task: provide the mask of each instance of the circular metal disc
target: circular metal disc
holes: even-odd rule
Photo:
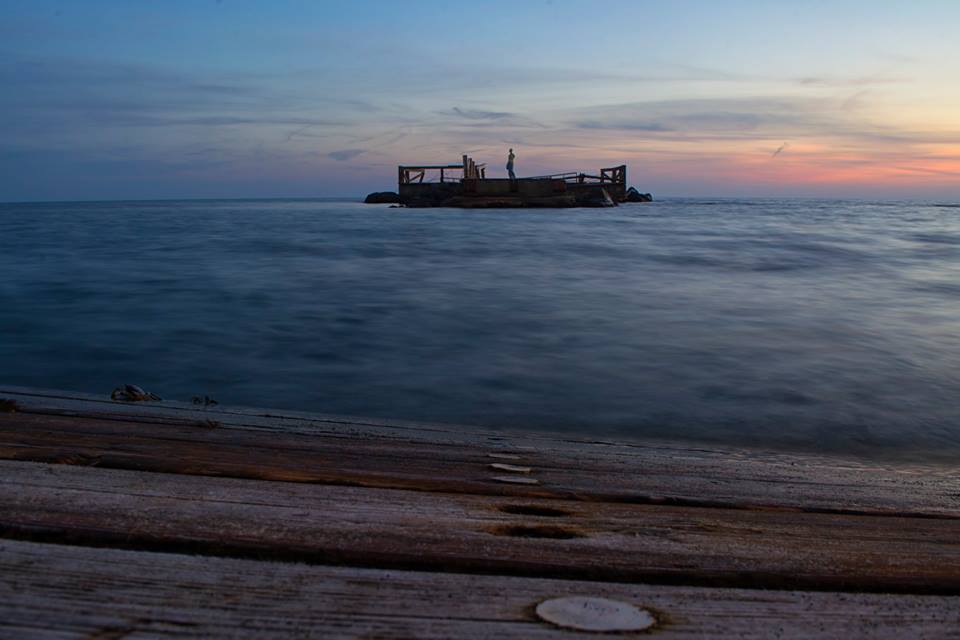
[[[656,624],[656,619],[650,612],[627,603],[598,597],[573,596],[550,599],[542,602],[536,607],[536,613],[541,619],[563,628],[594,632],[639,631],[648,629]]]

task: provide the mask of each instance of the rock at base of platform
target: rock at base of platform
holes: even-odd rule
[[[401,204],[402,202],[398,193],[394,192],[372,192],[365,198],[364,203],[371,204]]]
[[[640,193],[635,187],[629,187],[626,192],[624,201],[632,203],[639,202],[652,202],[653,200],[651,193]]]

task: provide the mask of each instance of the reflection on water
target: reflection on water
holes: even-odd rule
[[[608,210],[511,211],[410,210],[323,201],[222,201],[0,205],[0,382],[105,393],[129,380],[175,400],[206,393],[225,403],[595,434],[685,439],[919,460],[954,459],[960,451],[960,215],[954,206],[826,201],[704,201],[680,199]]]

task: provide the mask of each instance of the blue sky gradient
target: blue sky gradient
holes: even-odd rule
[[[507,146],[517,148],[520,176],[629,163],[631,181],[643,191],[676,195],[789,195],[951,199],[960,198],[960,37],[960,3],[930,0],[923,2],[605,2],[597,5],[565,0],[464,3],[167,1],[162,2],[7,0],[0,9],[0,200],[336,196],[394,188],[397,163],[454,162],[466,152],[500,174]]]

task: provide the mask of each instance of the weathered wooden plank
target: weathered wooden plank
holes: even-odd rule
[[[661,620],[654,634],[667,638],[735,637],[740,638],[947,638],[960,626],[960,599],[940,596],[854,594],[678,587],[349,568],[78,547],[0,540],[0,638],[110,638],[172,636],[187,638],[466,638],[568,638],[580,636],[536,620],[532,608],[547,598],[575,595],[606,597],[654,610]]]
[[[645,446],[591,446],[542,438],[531,440],[518,436],[485,436],[468,443],[427,438],[352,432],[347,428],[310,431],[251,428],[223,423],[211,428],[205,420],[226,414],[183,412],[178,416],[92,413],[86,404],[69,416],[56,414],[63,411],[25,405],[22,412],[0,414],[0,458],[97,465],[115,468],[307,482],[316,482],[482,494],[554,496],[591,500],[751,508],[783,508],[816,511],[960,517],[960,481],[954,476],[825,464],[821,461],[780,455],[755,456]],[[539,484],[530,488],[490,483],[489,456],[511,451],[523,465],[532,467]]]
[[[555,577],[777,588],[840,589],[960,594],[960,522],[955,520],[856,516],[695,508],[477,496],[215,478],[4,461],[0,465],[0,533],[93,544],[130,545],[146,548],[194,550],[213,554],[271,556],[315,562],[406,568],[423,568]]]

